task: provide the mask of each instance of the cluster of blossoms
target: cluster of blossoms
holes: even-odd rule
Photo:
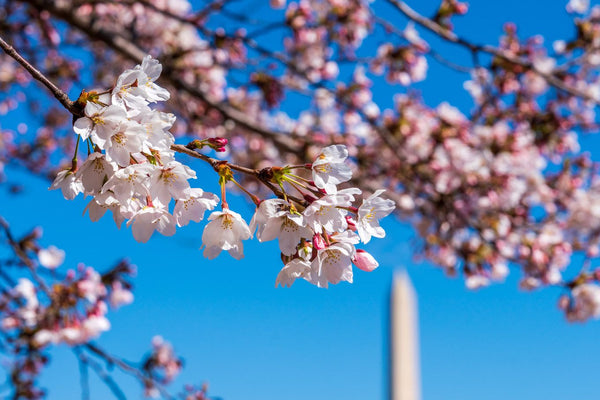
[[[79,168],[74,161],[72,168],[60,172],[50,189],[61,189],[65,198],[72,199],[81,192],[93,197],[87,208],[91,219],[96,222],[109,209],[118,227],[126,218],[136,240],[142,242],[147,242],[155,230],[167,236],[173,235],[177,226],[187,225],[190,220],[201,221],[205,210],[216,207],[218,199],[215,195],[190,186],[187,180],[196,178],[195,172],[174,159],[174,151],[170,149],[175,140],[169,131],[175,120],[174,116],[151,108],[149,104],[169,98],[169,92],[155,83],[162,69],[158,61],[147,55],[142,64],[121,74],[111,92],[98,94],[93,92],[86,94],[85,115],[74,122],[74,130],[82,141],[87,141],[94,150]],[[214,140],[206,144],[220,150],[226,142]],[[169,212],[169,204],[173,198],[176,202],[173,212]]]
[[[559,308],[563,309],[568,320],[572,322],[583,322],[591,318],[600,318],[600,285],[589,283],[583,283],[576,286],[571,292],[571,296],[562,296],[559,300]]]
[[[386,78],[389,83],[399,83],[405,86],[424,80],[426,77],[428,65],[424,55],[429,51],[429,46],[419,35],[411,22],[403,32],[403,36],[409,43],[405,45],[395,45],[391,43],[385,43],[380,46],[377,51],[377,55],[373,60],[371,64],[371,68],[375,74],[381,75],[387,69]]]
[[[467,5],[457,0],[443,0],[432,18],[421,17],[404,2],[373,2],[366,0],[271,0],[271,6],[281,10],[279,23],[247,28],[250,22],[230,19],[227,28],[209,28],[222,22],[211,19],[212,9],[195,15],[188,0],[151,0],[133,5],[122,3],[93,3],[72,7],[70,1],[56,1],[59,11],[47,10],[55,16],[68,15],[89,33],[101,29],[142,48],[149,48],[169,60],[169,82],[179,89],[171,104],[181,116],[179,133],[194,132],[202,137],[228,136],[232,162],[250,167],[304,163],[330,143],[344,144],[359,166],[353,181],[373,192],[384,186],[399,207],[401,215],[411,222],[424,244],[424,254],[450,274],[463,273],[469,288],[477,288],[505,278],[510,264],[523,270],[522,288],[531,289],[548,285],[567,286],[575,300],[579,272],[567,268],[578,253],[594,259],[600,247],[597,168],[579,148],[577,132],[597,131],[597,107],[600,91],[599,66],[600,6],[591,7],[588,0],[568,0],[567,11],[573,14],[573,37],[545,44],[541,35],[523,38],[510,23],[497,44],[479,45],[477,38],[459,35],[456,44],[473,53],[478,62],[459,61],[471,71],[471,79],[463,84],[474,100],[474,108],[469,116],[445,103],[430,107],[410,88],[388,110],[373,101],[378,85],[385,85],[383,74],[391,81],[409,85],[425,77],[427,61],[444,59],[420,37],[412,23],[399,31],[385,13],[398,11],[417,23],[431,34],[447,39],[454,36],[451,20],[467,12]],[[121,210],[121,200],[112,198],[118,189],[102,189],[88,208],[96,217],[108,207],[119,222],[127,218],[138,239],[146,239],[154,229],[170,235],[175,209],[182,201],[160,206],[169,213],[156,213],[157,200],[133,189],[136,206]],[[57,138],[53,123],[28,146],[14,146],[14,137],[0,138],[0,160],[27,160],[27,166],[37,172],[45,157],[36,157],[38,149],[71,149]],[[285,113],[286,97],[290,91],[304,90],[315,107],[307,106],[297,119]],[[68,38],[51,29],[51,15],[45,13],[30,34],[56,42]],[[245,79],[226,80],[230,67],[248,64],[248,58],[255,60]],[[114,62],[95,64],[94,74],[105,82],[114,78]],[[0,59],[0,81],[19,81],[18,70]],[[110,160],[126,156],[94,142],[93,156]],[[242,250],[227,241],[215,248],[205,245],[209,257],[224,249],[241,258]],[[337,69],[342,64],[355,63],[355,76],[350,82]],[[151,168],[148,149],[133,154],[134,162]],[[284,27],[282,42],[263,40],[267,31]],[[118,54],[92,49],[91,54],[123,61]],[[251,176],[240,183],[252,190],[261,185]],[[211,196],[197,214],[216,206],[217,199]],[[61,82],[77,69],[67,68],[54,79]],[[132,218],[140,209],[153,210],[146,224],[142,215]],[[314,200],[304,199],[308,204],[294,204],[301,216]],[[240,228],[240,237],[251,237],[253,231]],[[130,167],[112,161],[116,172]],[[18,20],[19,8],[5,20]],[[229,218],[214,213],[210,222]],[[134,114],[126,116],[132,123],[141,123]],[[123,107],[127,113],[138,106],[127,104]],[[205,99],[220,101],[216,108]],[[450,59],[446,66],[459,67]],[[140,172],[146,180],[151,172]],[[199,91],[185,89],[186,84]]]
[[[7,221],[0,217],[0,229],[6,238],[14,256],[2,260],[3,271],[2,275],[3,293],[0,299],[0,327],[3,333],[3,353],[11,358],[5,360],[6,373],[14,387],[15,397],[36,400],[45,398],[46,394],[37,381],[50,359],[47,354],[51,345],[65,344],[72,347],[82,366],[90,367],[104,378],[114,366],[126,372],[137,371],[136,376],[144,388],[146,396],[155,397],[165,393],[165,386],[171,383],[182,368],[182,361],[175,355],[171,346],[159,336],[152,339],[152,351],[136,363],[123,360],[111,354],[92,341],[111,327],[106,315],[109,305],[114,309],[133,302],[130,279],[135,273],[135,266],[123,260],[102,274],[81,264],[74,270],[61,271],[56,269],[64,262],[65,252],[53,246],[45,248],[38,243],[42,233],[41,228],[35,228],[20,238],[14,236]],[[206,399],[206,389],[187,386],[184,391],[189,398]],[[10,272],[13,268],[28,269],[31,279],[25,277],[22,271],[18,272],[19,279],[12,278]],[[106,371],[102,371],[101,360],[107,363]],[[51,276],[51,282],[45,277]]]
[[[53,344],[63,343],[75,345],[87,342],[110,328],[110,324],[106,316],[109,304],[114,308],[131,303],[133,299],[127,277],[135,272],[133,267],[126,262],[122,262],[106,273],[101,275],[92,268],[80,265],[77,271],[69,270],[63,282],[54,284],[51,288],[44,289],[26,278],[20,278],[8,297],[4,298],[5,303],[1,305],[3,317],[0,323],[5,332],[16,332],[21,340],[29,341],[38,348]]]
[[[112,90],[104,93],[84,93],[84,115],[73,123],[79,140],[88,142],[89,156],[79,167],[75,156],[71,168],[60,172],[50,189],[61,189],[65,198],[72,199],[80,192],[93,197],[86,208],[92,220],[97,221],[109,209],[118,227],[126,218],[136,241],[147,242],[155,230],[167,236],[173,235],[177,227],[202,220],[206,210],[211,210],[220,202],[218,197],[199,188],[191,188],[187,181],[196,177],[195,172],[174,159],[174,139],[169,131],[175,116],[152,109],[149,104],[169,98],[169,93],[155,83],[161,71],[159,62],[147,55],[142,64],[121,74]],[[370,254],[354,248],[359,242],[368,243],[372,237],[384,237],[385,233],[378,221],[391,213],[395,206],[393,201],[379,198],[383,190],[378,190],[357,208],[354,204],[361,192],[358,188],[337,189],[337,185],[351,180],[352,171],[345,161],[349,154],[344,145],[333,145],[323,149],[311,165],[298,168],[312,170],[312,181],[293,174],[291,166],[267,168],[271,175],[268,179],[282,187],[281,198],[261,201],[249,227],[239,213],[230,210],[223,197],[222,211],[212,211],[202,237],[205,258],[214,259],[224,250],[237,259],[243,258],[243,241],[252,237],[255,230],[259,241],[278,239],[285,265],[276,282],[288,286],[299,276],[320,287],[343,281],[352,281],[352,263],[364,270],[371,271],[379,265]],[[195,140],[186,148],[196,149],[207,146],[220,152],[228,142],[224,139]],[[226,183],[234,180],[227,163],[212,165],[219,173],[224,197]],[[284,189],[285,182],[303,195],[301,201],[290,201]]]
[[[156,384],[167,385],[178,375],[182,368],[183,361],[176,356],[171,345],[160,336],[156,336],[152,338],[152,351],[142,362],[142,371],[150,378],[144,381],[145,396],[156,398],[160,397],[160,392]]]
[[[251,222],[251,231],[257,230],[257,236],[260,241],[268,241],[277,238],[285,265],[277,277],[276,284],[289,286],[300,277],[319,287],[327,287],[329,283],[336,284],[342,281],[353,282],[352,264],[365,271],[373,271],[379,264],[369,253],[354,246],[362,241],[365,245],[374,237],[382,238],[386,235],[379,223],[380,219],[390,214],[395,207],[395,202],[378,197],[385,191],[380,189],[363,201],[359,208],[354,207],[355,197],[362,193],[358,188],[349,188],[338,190],[337,185],[351,179],[352,171],[344,162],[348,155],[345,146],[335,145],[324,148],[311,167],[314,186],[320,190],[312,192],[317,196],[305,195],[308,204],[301,212],[290,202],[280,199],[272,199],[261,202]],[[300,184],[292,174],[286,177],[290,183]]]
[[[361,192],[358,188],[338,189],[337,185],[351,179],[352,171],[345,161],[349,154],[344,145],[332,145],[324,148],[311,165],[312,181],[292,173],[291,167],[270,170],[280,184],[286,182],[303,195],[303,201],[291,200],[288,196],[260,201],[249,226],[240,215],[226,208],[212,213],[203,234],[204,254],[209,259],[215,258],[223,249],[236,259],[243,258],[243,240],[249,239],[256,230],[257,239],[262,242],[278,239],[282,259],[285,265],[278,275],[276,285],[291,286],[297,278],[302,278],[320,288],[343,281],[352,282],[353,278],[352,264],[365,271],[373,271],[379,264],[369,253],[354,246],[361,242],[367,244],[373,237],[382,238],[386,233],[380,225],[380,219],[390,214],[395,208],[394,202],[380,197],[384,190],[378,190],[370,196],[357,208],[354,204]]]

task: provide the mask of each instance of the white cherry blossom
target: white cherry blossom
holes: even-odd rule
[[[282,211],[280,215],[275,216],[267,221],[260,241],[268,241],[279,238],[279,248],[284,255],[293,255],[301,239],[310,239],[314,234],[313,230],[306,226],[302,215],[288,211]]]
[[[56,332],[46,329],[41,329],[35,333],[32,339],[35,344],[39,347],[43,347],[50,343],[56,343],[60,340],[60,336]]]
[[[269,199],[261,201],[254,214],[249,225],[251,232],[255,232],[256,230],[256,235],[259,240],[262,240],[262,234],[267,222],[282,210],[286,207],[289,207],[289,203],[282,199],[275,198],[277,199]]]
[[[81,181],[72,170],[68,169],[59,172],[56,177],[51,186],[49,190],[61,189],[63,195],[65,199],[69,200],[73,200],[78,194],[84,191],[84,187]]]
[[[102,315],[98,315],[96,316],[92,316],[84,321],[82,325],[82,334],[78,341],[72,344],[82,343],[94,338],[98,337],[102,332],[107,332],[110,328],[110,323],[106,317]]]
[[[249,239],[252,235],[250,230],[247,224],[239,214],[224,207],[223,211],[214,211],[208,218],[209,222],[206,226],[202,235],[202,239],[204,250],[203,255],[209,259],[213,259],[217,257],[222,250],[228,251],[231,256],[237,259],[243,258],[243,240]]]
[[[276,287],[279,285],[286,287],[290,287],[294,282],[297,278],[302,277],[309,276],[311,269],[311,264],[303,259],[295,258],[284,266],[277,276],[275,285]]]
[[[162,66],[159,61],[153,58],[148,54],[143,60],[141,65],[135,67],[143,72],[143,76],[138,78],[137,86],[135,92],[142,94],[144,98],[150,102],[163,101],[170,99],[170,92],[154,83],[158,78],[162,71]]]
[[[141,113],[136,119],[138,123],[143,126],[145,133],[143,136],[144,140],[144,144],[146,147],[156,149],[162,152],[171,152],[170,147],[175,141],[173,135],[168,131],[173,125],[175,121],[175,117],[173,114],[157,111]]]
[[[137,115],[142,108],[148,103],[144,97],[142,92],[136,89],[139,80],[144,80],[145,78],[144,73],[139,69],[129,69],[123,72],[118,78],[115,86],[111,93],[111,100],[113,104],[118,105],[124,108],[127,107],[135,112],[129,114],[132,116]]]
[[[54,269],[60,266],[64,261],[65,255],[65,251],[51,245],[47,248],[39,250],[37,255],[40,265],[50,269]]]
[[[344,242],[339,242],[318,251],[317,257],[313,261],[311,265],[311,273],[306,279],[319,287],[323,287],[327,288],[329,283],[336,284],[342,281],[346,281],[352,284],[353,278],[352,266],[351,262],[355,252],[355,248],[352,244]]]
[[[74,131],[81,136],[81,140],[86,140],[89,136],[101,148],[103,143],[118,130],[120,124],[126,119],[127,115],[126,111],[121,107],[114,105],[106,107],[96,103],[88,102],[84,110],[85,116],[76,120],[73,126]]]
[[[176,222],[178,226],[186,226],[190,221],[199,222],[203,219],[206,210],[212,210],[217,206],[219,199],[214,193],[205,192],[199,188],[191,188],[189,192],[189,197],[185,199],[178,199],[173,212]]]
[[[575,13],[584,14],[588,11],[590,3],[590,1],[588,0],[570,0],[566,7],[566,10],[570,13]]]
[[[579,285],[572,290],[573,299],[571,305],[567,311],[566,316],[571,321],[578,321],[582,322],[587,320],[590,318],[600,318],[600,286],[594,284],[586,283]]]
[[[169,213],[167,209],[159,205],[154,206],[145,206],[133,215],[133,217],[127,222],[127,226],[131,226],[133,235],[136,241],[146,243],[151,237],[155,230],[166,236],[171,236],[175,234],[176,229],[175,222],[175,218]]]
[[[357,229],[362,241],[367,244],[370,241],[372,236],[374,237],[381,238],[385,237],[385,232],[379,223],[380,219],[390,214],[395,209],[395,203],[391,200],[383,199],[379,197],[385,190],[382,189],[375,192],[365,200],[358,210],[358,218],[356,224]]]
[[[104,184],[114,173],[117,168],[116,165],[107,160],[105,155],[102,153],[94,152],[88,156],[88,157],[77,171],[76,176],[80,179],[84,189],[84,193],[92,195],[98,194]]]
[[[130,165],[130,154],[142,151],[143,138],[145,133],[145,128],[141,125],[132,121],[123,121],[115,131],[108,137],[98,138],[103,141],[98,145],[105,149],[107,159],[114,162],[123,167]]]
[[[13,295],[23,298],[25,300],[25,304],[18,309],[18,315],[23,321],[26,326],[34,326],[38,316],[37,310],[39,305],[39,302],[34,284],[28,278],[20,278],[17,285],[12,290]]]
[[[176,161],[173,161],[160,168],[155,168],[150,175],[150,194],[153,199],[157,199],[162,203],[167,204],[171,198],[180,199],[187,199],[190,194],[190,186],[187,179],[196,179],[196,174],[192,169]]]
[[[112,284],[110,296],[109,300],[112,307],[115,308],[119,307],[123,305],[132,304],[134,297],[131,291],[123,287],[122,283],[119,281],[117,281]]]
[[[286,201],[279,199],[271,199],[262,201],[255,214],[251,221],[250,228],[252,232],[258,227],[257,236],[260,242],[273,240],[279,237],[279,245],[281,252],[285,255],[293,255],[296,251],[297,246],[302,238],[309,239],[314,235],[313,231],[307,227],[303,216],[297,212],[290,211],[290,205]]]
[[[142,164],[134,164],[122,169],[117,170],[113,176],[109,179],[103,187],[102,192],[112,191],[115,198],[122,204],[126,204],[133,196],[145,196],[150,194],[148,189],[149,181],[149,175],[156,167],[149,163]]]
[[[84,215],[87,210],[92,222],[97,222],[105,213],[108,210],[112,211],[115,223],[119,229],[125,218],[120,211],[121,207],[119,202],[113,195],[112,191],[107,191],[98,195],[88,203],[84,210]]]
[[[348,225],[345,217],[349,212],[342,207],[350,207],[354,200],[354,196],[362,192],[356,188],[350,188],[341,190],[335,194],[329,194],[314,202],[304,210],[303,214],[308,224],[311,225],[315,232],[319,233],[324,229],[329,232],[342,232],[347,229]]]
[[[345,145],[333,145],[324,148],[312,164],[312,176],[316,187],[323,189],[328,193],[334,194],[338,191],[336,185],[350,180],[352,176],[352,171],[344,162],[348,156],[348,151]]]

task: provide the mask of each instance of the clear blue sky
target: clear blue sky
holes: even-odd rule
[[[466,291],[462,279],[448,279],[433,265],[413,262],[415,240],[411,230],[391,217],[384,224],[389,237],[369,243],[369,249],[379,260],[382,267],[369,274],[356,269],[354,285],[342,284],[322,290],[300,280],[290,289],[274,288],[275,277],[281,267],[276,243],[247,242],[244,261],[236,261],[224,254],[212,262],[203,258],[199,250],[203,224],[186,227],[171,238],[155,236],[146,244],[135,243],[128,228],[117,230],[109,217],[94,224],[80,214],[88,200],[65,201],[59,192],[47,192],[47,182],[9,169],[12,181],[21,180],[26,189],[22,196],[10,196],[0,191],[0,211],[20,234],[37,225],[44,226],[44,245],[53,244],[67,251],[66,265],[73,268],[79,261],[103,270],[124,255],[138,265],[134,303],[108,315],[113,328],[99,339],[99,343],[130,360],[139,359],[149,347],[152,336],[162,334],[186,360],[184,371],[174,387],[190,382],[210,383],[210,393],[228,400],[384,399],[386,395],[386,312],[388,291],[393,272],[404,267],[409,271],[419,296],[423,400],[597,399],[597,391],[593,375],[600,363],[599,322],[570,325],[556,308],[558,289],[523,294],[517,288],[519,272],[513,269],[507,283],[475,292]],[[522,36],[541,33],[551,40],[571,34],[564,0],[552,0],[542,3],[531,0],[473,1],[468,16],[457,21],[458,33],[481,42],[495,43],[505,20],[518,23]],[[53,365],[42,377],[52,399],[79,399],[77,362],[66,346],[52,352]],[[461,86],[467,76],[451,72],[430,60],[430,80],[419,86],[430,106],[447,100],[468,111],[469,101]],[[216,192],[214,173],[197,164],[199,182]],[[241,199],[233,199],[230,206],[249,220],[254,209]],[[137,384],[128,378],[119,380],[132,400],[140,397]],[[92,399],[111,398],[101,383],[92,380]],[[465,57],[461,49],[445,46],[441,53],[455,60]],[[411,2],[413,6],[429,15],[436,1]],[[388,99],[401,88],[393,86],[376,93]],[[403,28],[406,22],[398,17],[398,27]],[[17,121],[2,121],[4,126]]]

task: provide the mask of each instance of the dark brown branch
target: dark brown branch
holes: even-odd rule
[[[40,82],[49,89],[52,93],[61,103],[64,107],[74,115],[81,115],[82,111],[76,102],[71,101],[66,93],[59,88],[52,82],[41,72],[19,54],[14,47],[9,44],[0,36],[0,48],[2,48],[6,54],[15,60],[29,72],[33,78]]]

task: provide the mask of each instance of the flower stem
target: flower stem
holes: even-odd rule
[[[71,169],[74,173],[77,169],[77,160],[78,162],[77,156],[79,145],[81,137],[80,135],[77,135],[77,139],[74,154],[72,160],[72,165]]]
[[[231,179],[232,182],[240,189],[251,198],[254,203],[258,206],[260,203],[260,199],[256,196],[251,193],[247,190],[240,184],[234,179]]]

